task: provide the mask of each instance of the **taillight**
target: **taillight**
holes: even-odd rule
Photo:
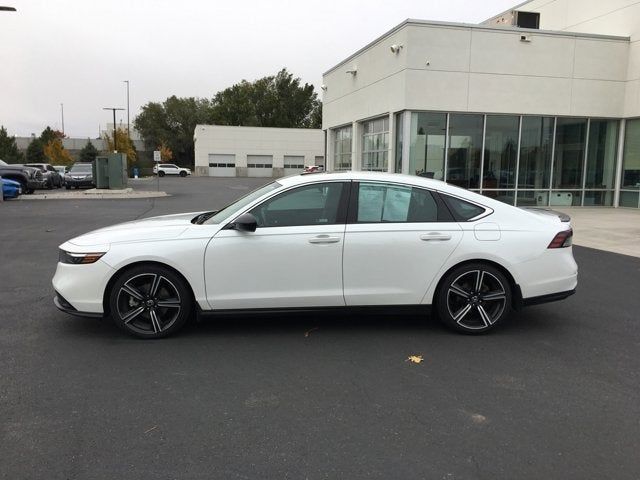
[[[560,232],[556,235],[548,246],[549,249],[556,248],[563,248],[568,247],[572,245],[572,239],[573,233],[572,229]]]

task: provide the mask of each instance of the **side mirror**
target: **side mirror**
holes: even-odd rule
[[[235,219],[235,221],[229,224],[228,228],[234,229],[240,231],[251,232],[255,232],[257,227],[257,221],[255,217],[250,213],[244,213]]]

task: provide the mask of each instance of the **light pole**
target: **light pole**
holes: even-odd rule
[[[126,83],[127,93],[127,134],[130,140],[130,126],[129,107],[129,80],[125,80],[124,83]]]
[[[61,103],[61,115],[62,127],[62,131],[63,137],[65,133],[64,120],[64,112],[63,103]]]
[[[124,108],[110,107],[104,107],[103,110],[112,110],[113,112],[113,135],[114,149],[114,153],[117,153],[117,146],[116,125],[116,111],[119,110],[125,110]]]

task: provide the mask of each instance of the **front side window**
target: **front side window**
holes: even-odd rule
[[[363,182],[359,184],[356,222],[361,223],[385,223],[389,222],[400,223],[434,222],[447,220],[440,209],[432,193],[424,189],[390,184],[370,183]]]
[[[256,218],[258,227],[279,227],[313,225],[327,225],[340,223],[339,206],[343,190],[345,186],[345,182],[329,182],[302,186],[285,192],[270,199],[257,206],[250,211]]]

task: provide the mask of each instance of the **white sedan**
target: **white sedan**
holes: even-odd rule
[[[63,243],[53,283],[56,307],[68,313],[84,316],[109,316],[126,332],[144,338],[164,337],[179,330],[193,313],[296,309],[321,309],[377,307],[434,309],[442,322],[464,333],[484,333],[502,322],[511,311],[532,304],[564,299],[576,291],[578,269],[572,254],[572,230],[567,218],[552,212],[520,209],[436,180],[414,176],[357,172],[300,175],[284,178],[264,186],[219,211],[160,216],[99,229]]]

